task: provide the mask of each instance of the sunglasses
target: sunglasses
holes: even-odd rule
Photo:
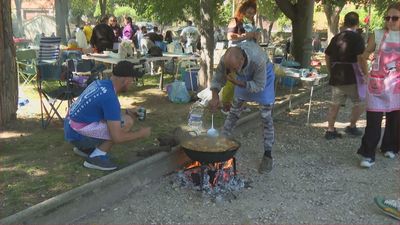
[[[400,16],[388,16],[384,17],[385,21],[387,21],[387,22],[391,20],[394,22],[398,21],[399,17]]]

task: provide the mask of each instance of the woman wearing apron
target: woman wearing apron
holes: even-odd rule
[[[367,123],[361,145],[357,152],[363,157],[360,164],[361,167],[368,168],[375,164],[375,152],[381,136],[381,125],[384,113],[386,118],[384,134],[380,148],[385,157],[393,159],[399,151],[399,147],[400,106],[400,12],[400,2],[390,5],[385,15],[385,28],[380,30],[376,30],[372,36],[368,41],[364,59],[366,60],[370,53],[374,52],[374,59],[368,79],[368,85],[366,99]],[[363,71],[367,71],[366,66],[364,66]]]

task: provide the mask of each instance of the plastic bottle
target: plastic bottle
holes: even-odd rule
[[[190,110],[188,122],[188,126],[198,135],[202,132],[203,129],[202,124],[202,118],[204,110],[204,109],[203,105],[199,102],[195,102],[191,107]]]

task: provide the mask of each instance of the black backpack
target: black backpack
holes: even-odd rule
[[[155,46],[151,47],[148,51],[148,53],[149,55],[154,57],[163,56],[162,50],[161,48],[157,46]]]

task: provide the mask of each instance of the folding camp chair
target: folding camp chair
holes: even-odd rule
[[[79,96],[84,89],[85,88],[73,85],[72,78],[72,71],[68,70],[69,69],[60,65],[62,64],[57,64],[41,63],[43,64],[38,64],[37,87],[39,93],[41,106],[41,117],[42,127],[45,128],[48,126],[54,117],[58,117],[59,120],[63,121],[63,116],[60,114],[65,114],[75,98]],[[64,112],[60,112],[61,106],[65,107]]]
[[[17,50],[16,53],[16,60],[19,83],[22,83],[22,87],[23,86],[32,82],[36,76],[37,72],[36,65],[36,54],[35,50],[28,49],[26,50]]]
[[[60,48],[61,38],[59,37],[42,37],[40,40],[40,44],[38,58],[38,63],[58,63],[60,58]]]

